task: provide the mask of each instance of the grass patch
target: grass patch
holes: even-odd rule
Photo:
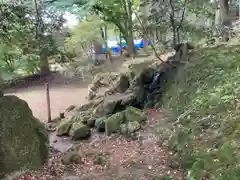
[[[160,101],[163,103],[164,108],[171,112],[171,118],[165,121],[173,126],[167,126],[170,131],[170,135],[167,140],[170,147],[178,156],[183,167],[188,170],[187,175],[187,180],[199,180],[203,179],[222,180],[236,180],[240,179],[240,113],[240,46],[221,46],[212,48],[199,50],[191,57],[192,61],[185,66],[180,68],[177,75],[168,85],[168,90]],[[164,131],[159,130],[158,132],[162,132],[166,131],[166,126],[164,126]]]

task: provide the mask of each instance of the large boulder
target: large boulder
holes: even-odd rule
[[[91,128],[93,128],[95,125],[96,118],[92,117],[90,118],[86,121],[83,122],[84,124]]]
[[[97,118],[100,117],[107,115],[113,114],[114,113],[116,109],[118,104],[120,103],[121,99],[117,98],[110,98],[110,96],[106,98],[103,103],[99,104],[92,112],[92,116]]]
[[[89,137],[91,133],[90,128],[86,125],[85,125],[81,122],[77,122],[73,123],[73,124],[70,130],[69,135],[73,138],[71,139],[76,140]]]
[[[162,62],[158,60],[154,60],[149,58],[137,58],[137,59],[132,61],[128,61],[124,63],[123,64],[121,70],[120,68],[121,73],[126,74],[129,78],[129,80],[134,80],[136,76],[138,76],[144,71],[149,68],[157,69],[156,64],[160,64]]]
[[[130,84],[128,76],[123,74],[124,75],[119,76],[117,82],[116,80],[115,88],[117,92],[122,93],[123,93],[129,88]]]
[[[73,123],[74,123],[73,121],[64,119],[57,125],[56,130],[56,134],[57,136],[61,136],[68,135]]]
[[[103,104],[99,104],[98,106],[94,108],[92,112],[92,116],[98,118],[104,115],[104,109]]]
[[[120,105],[125,107],[130,106],[137,105],[137,100],[136,102],[137,98],[136,100],[136,94],[132,92],[125,92],[125,93],[121,95],[121,103]]]
[[[137,121],[132,121],[134,122],[128,122],[123,124],[122,123],[120,127],[120,131],[122,134],[126,134],[135,132],[141,128],[140,123]]]
[[[103,115],[109,115],[114,113],[118,107],[117,107],[120,101],[120,99],[109,99],[107,97],[103,104],[102,111],[103,111]]]
[[[95,108],[100,104],[102,103],[104,99],[101,98],[99,99],[92,100],[85,104],[78,106],[77,106],[72,110],[75,112],[90,111],[91,111]]]
[[[139,109],[132,107],[128,107],[125,111],[125,116],[126,122],[131,122],[136,121],[140,123],[147,120],[147,116]]]
[[[119,112],[114,114],[105,120],[105,128],[106,132],[108,135],[112,133],[117,133],[120,129],[121,122],[122,124],[124,121],[124,112],[122,111],[123,112]]]
[[[126,91],[125,93],[121,93],[108,96],[105,99],[102,103],[98,104],[98,106],[94,108],[91,112],[92,117],[98,118],[104,116],[110,115],[115,113],[118,112],[122,111],[126,109],[126,107],[131,106],[138,107],[138,101],[136,101],[136,97],[135,93],[130,91],[128,92]]]
[[[118,73],[109,72],[107,73],[99,73],[96,75],[95,76],[92,82],[88,87],[88,100],[92,100],[97,98],[98,96],[99,98],[99,92],[100,88],[105,87],[110,87],[114,86],[114,82],[115,82],[119,75]]]
[[[55,134],[58,136],[69,135],[69,132],[72,127],[72,124],[76,122],[83,122],[84,120],[89,118],[89,115],[88,117],[85,111],[82,112],[73,112],[72,115],[69,116],[61,120],[59,124],[57,125],[56,130],[57,133]]]
[[[98,118],[95,120],[95,125],[96,129],[100,132],[104,132],[105,130],[105,120],[108,118],[105,116]]]
[[[135,78],[133,86],[134,84],[134,86],[138,86],[143,87],[152,83],[154,76],[156,72],[157,71],[153,68],[147,68],[143,70],[142,69],[142,73],[141,71]]]
[[[48,139],[46,127],[38,120],[34,117],[31,110],[26,102],[22,100],[15,96],[4,96],[0,98],[0,125],[1,129],[0,134],[0,179],[2,179],[6,174],[13,173],[16,171],[27,170],[25,169],[33,170],[37,169],[44,163],[47,158],[48,154]]]

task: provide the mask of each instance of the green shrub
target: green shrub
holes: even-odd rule
[[[163,106],[172,113],[171,116],[176,118],[169,119],[164,123],[170,123],[169,129],[171,133],[167,141],[170,147],[178,156],[184,168],[188,170],[187,179],[192,180],[199,180],[205,178],[216,180],[238,180],[240,176],[240,144],[238,143],[240,139],[240,118],[239,114],[240,102],[240,46],[234,46],[230,47],[224,46],[198,50],[192,57],[190,63],[180,69],[177,76],[173,80],[168,82],[168,90],[160,101],[163,102]],[[161,127],[166,131],[166,126]]]

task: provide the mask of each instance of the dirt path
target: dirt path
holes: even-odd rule
[[[76,105],[81,104],[86,102],[85,96],[87,95],[87,87],[81,87],[77,85],[63,85],[59,86],[50,86],[50,92],[51,108],[52,118],[56,117],[58,116],[60,112],[62,112],[71,105]],[[15,95],[24,100],[28,103],[33,112],[34,116],[40,119],[41,121],[46,122],[47,118],[47,114],[46,95],[45,87],[43,84],[42,86],[30,87],[22,89],[18,89],[14,92],[8,94],[12,94]]]
[[[86,140],[81,141],[76,152],[81,159],[75,164],[64,166],[61,160],[64,155],[63,153],[52,151],[48,161],[42,168],[37,171],[27,173],[20,177],[13,178],[13,180],[75,180],[140,180],[166,179],[181,180],[183,179],[183,173],[179,168],[171,166],[170,159],[170,152],[165,148],[159,145],[160,142],[153,131],[159,121],[163,116],[162,112],[158,110],[153,110],[149,109],[144,111],[148,116],[148,121],[137,134],[138,140],[135,140],[131,138],[127,139],[125,137],[116,135],[108,136],[102,136],[98,138],[90,143]]]

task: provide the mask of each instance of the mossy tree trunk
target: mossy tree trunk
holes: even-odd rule
[[[48,74],[50,71],[48,59],[47,54],[48,49],[47,48],[45,45],[45,40],[46,38],[44,34],[44,29],[43,25],[42,12],[41,2],[36,0],[33,0],[33,5],[35,10],[36,16],[35,31],[36,29],[36,41],[39,49],[40,65],[40,72],[43,74]]]
[[[223,36],[224,40],[228,40],[230,37],[230,29],[229,29],[231,25],[230,13],[229,6],[229,0],[219,0],[220,7],[220,11],[222,19],[223,32]]]

